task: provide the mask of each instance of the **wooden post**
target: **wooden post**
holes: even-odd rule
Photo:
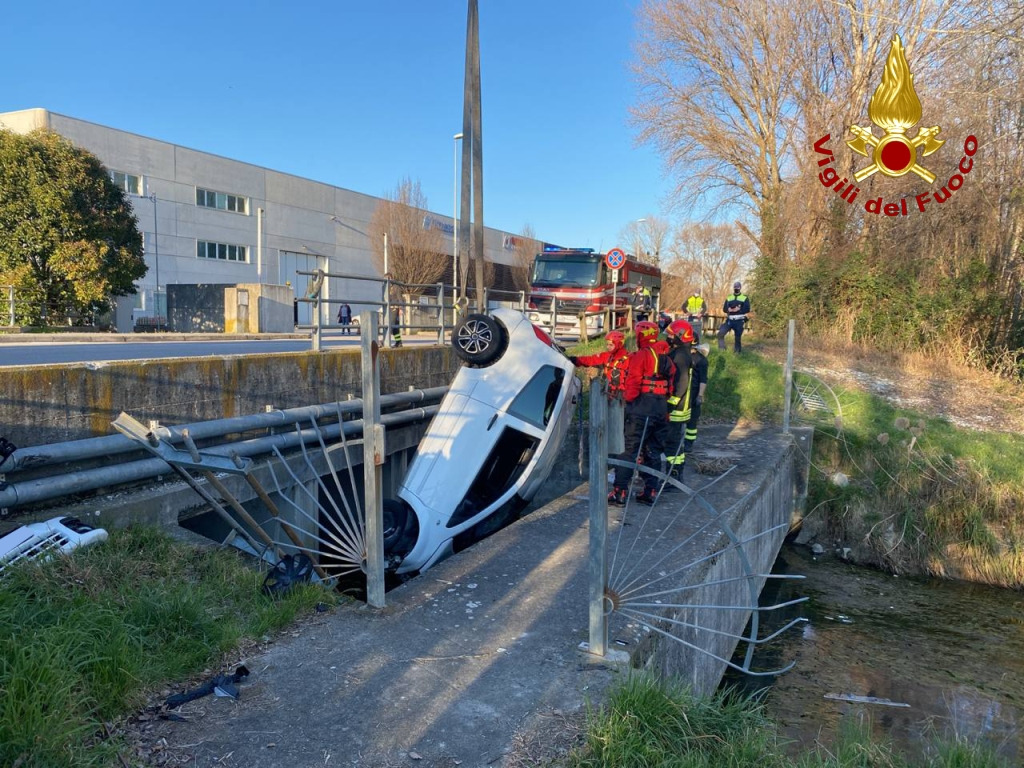
[[[607,496],[607,457],[608,451],[607,428],[607,403],[606,380],[604,376],[596,376],[591,382],[590,392],[589,457],[589,652],[599,656],[606,656],[608,632],[608,623],[605,611],[605,591],[607,583],[607,541],[608,519]]]

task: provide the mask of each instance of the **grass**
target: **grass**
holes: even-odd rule
[[[919,768],[1009,768],[1010,764],[985,745],[962,740],[936,741],[926,745],[922,756],[910,757],[900,754],[890,743],[872,738],[867,728],[849,725],[841,729],[835,744],[827,748],[819,744],[809,749],[783,741],[759,704],[726,691],[707,699],[696,698],[680,685],[658,682],[637,673],[609,692],[606,706],[588,712],[584,743],[566,758],[565,768]]]
[[[256,640],[310,612],[318,601],[335,602],[335,596],[314,585],[303,585],[279,600],[266,597],[260,591],[263,576],[234,551],[196,549],[178,542],[156,529],[139,527],[112,531],[107,542],[45,563],[30,562],[10,570],[0,584],[0,725],[0,765],[24,768],[69,765],[87,767],[116,765],[122,744],[110,736],[111,724],[144,706],[149,696],[169,682],[186,680],[210,668],[220,668],[245,640]]]

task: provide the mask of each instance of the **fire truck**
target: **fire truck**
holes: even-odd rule
[[[553,307],[556,313],[555,335],[580,337],[580,315],[584,316],[587,337],[593,337],[605,332],[608,312],[613,306],[618,310],[611,322],[616,327],[624,327],[635,286],[642,285],[650,290],[655,314],[657,310],[662,278],[660,269],[628,255],[622,267],[613,271],[605,264],[605,255],[590,248],[564,248],[546,246],[543,252],[536,254],[530,275],[529,319],[536,324],[551,328]]]

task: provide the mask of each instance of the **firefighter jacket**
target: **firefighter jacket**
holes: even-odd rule
[[[667,416],[667,398],[670,382],[674,375],[671,360],[667,354],[667,346],[662,342],[656,342],[654,346],[642,348],[630,354],[625,382],[624,395],[627,416],[653,417],[664,420]]]
[[[609,396],[623,396],[630,353],[625,348],[621,347],[613,352],[606,351],[592,355],[577,356],[575,359],[579,365],[590,367],[602,366],[609,385]]]
[[[690,417],[691,389],[693,382],[693,361],[689,344],[680,344],[672,347],[669,353],[676,367],[676,371],[667,400],[670,421],[688,421]]]

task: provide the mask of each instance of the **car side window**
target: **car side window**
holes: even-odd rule
[[[564,369],[546,365],[540,368],[530,381],[515,398],[507,409],[508,414],[541,428],[546,427],[554,411],[565,374]]]

